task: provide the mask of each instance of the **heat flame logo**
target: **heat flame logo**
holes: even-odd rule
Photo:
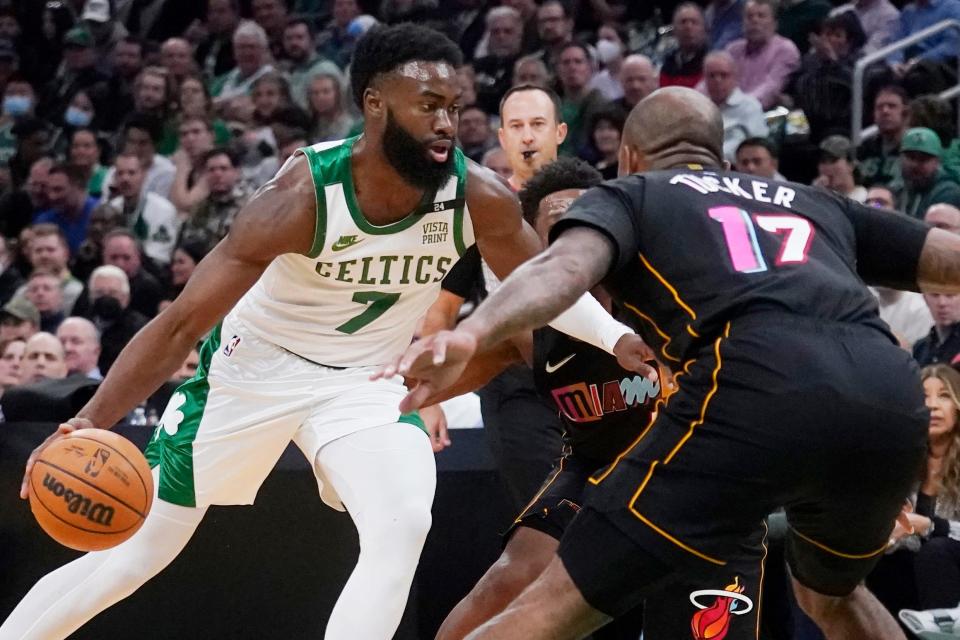
[[[732,616],[744,615],[753,609],[753,602],[749,597],[742,595],[745,589],[740,581],[740,577],[736,576],[733,583],[728,585],[722,590],[701,590],[690,593],[690,602],[699,609],[694,615],[691,621],[691,629],[694,640],[722,640],[727,634]],[[714,602],[710,605],[702,604],[699,599],[706,596],[715,596]]]

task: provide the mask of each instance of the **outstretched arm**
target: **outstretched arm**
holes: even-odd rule
[[[605,275],[613,260],[614,249],[611,241],[600,232],[586,227],[574,227],[562,233],[551,248],[520,267],[454,331],[444,331],[413,344],[399,360],[380,371],[373,377],[390,377],[396,372],[416,380],[417,384],[400,404],[401,411],[410,411],[424,405],[427,399],[457,382],[461,377],[467,364],[477,351],[483,351],[519,332],[541,326],[584,294]]]
[[[450,386],[432,395],[424,401],[424,406],[429,406],[469,392],[476,391],[484,386],[497,375],[511,365],[524,362],[517,347],[511,339],[495,345],[491,350],[477,353],[470,359],[459,379]]]

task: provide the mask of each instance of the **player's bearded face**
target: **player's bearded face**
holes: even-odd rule
[[[430,146],[442,140],[449,141],[452,145],[452,139],[444,136],[432,136],[426,140],[420,141],[394,120],[393,112],[388,109],[386,126],[383,137],[383,149],[389,163],[409,184],[427,191],[436,191],[444,185],[451,174],[454,153],[451,147],[444,161],[440,162],[434,160],[429,150]]]

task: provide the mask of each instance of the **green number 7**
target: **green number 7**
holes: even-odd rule
[[[372,291],[355,292],[352,298],[353,302],[369,306],[359,314],[337,327],[337,331],[348,334],[352,334],[371,323],[383,314],[398,301],[401,295],[400,293],[387,293]]]

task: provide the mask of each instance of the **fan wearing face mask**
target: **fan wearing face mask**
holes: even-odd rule
[[[98,363],[100,369],[105,375],[121,350],[137,331],[147,323],[147,318],[129,307],[130,299],[130,285],[127,275],[121,268],[111,265],[104,265],[94,270],[88,283],[91,306],[89,312],[90,319],[101,333],[101,352]]]
[[[2,113],[0,117],[0,166],[5,166],[16,151],[16,139],[12,132],[13,126],[22,119],[33,116],[36,103],[36,95],[33,87],[27,80],[18,76],[13,76],[8,82],[3,92]],[[2,44],[0,44],[0,52],[2,52]]]

